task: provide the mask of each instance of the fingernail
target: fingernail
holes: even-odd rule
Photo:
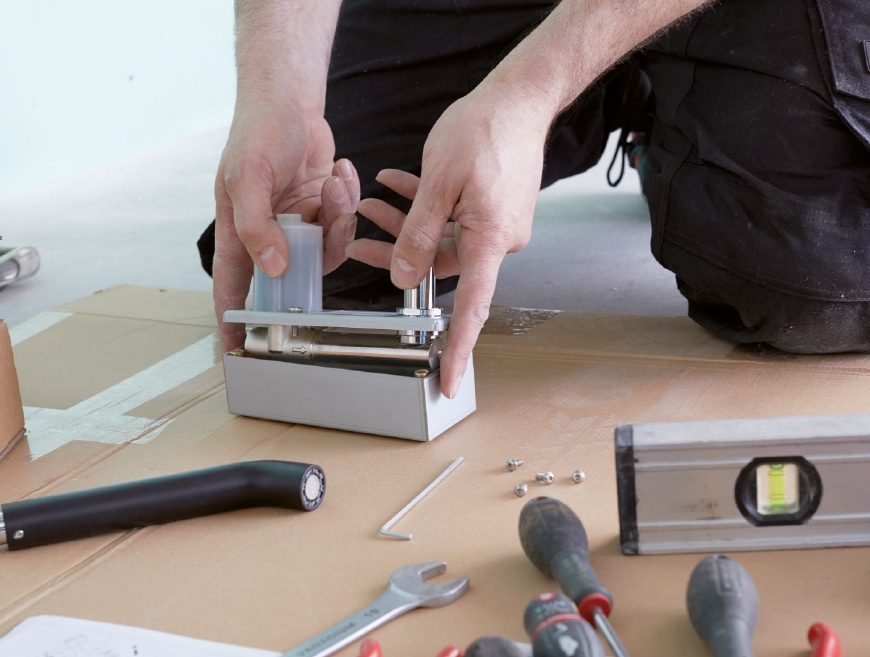
[[[271,277],[275,277],[281,275],[286,267],[286,263],[278,251],[274,247],[270,246],[261,252],[258,265],[265,274]]]
[[[351,165],[349,160],[343,159],[338,162],[338,168],[339,174],[343,179],[347,180],[351,180],[353,176],[353,169]]]
[[[417,284],[417,271],[412,265],[402,258],[396,258],[394,261],[391,274],[394,285],[401,288],[408,288]]]
[[[460,389],[463,376],[459,376],[455,383],[445,392],[445,396],[446,396],[450,399],[454,399],[458,393],[459,389]]]
[[[345,234],[346,242],[349,243],[355,239],[356,235],[356,223],[352,221],[348,223],[345,229]]]
[[[348,199],[347,189],[344,183],[341,179],[337,178],[330,182],[327,188],[327,192],[332,200],[337,203],[343,203]]]

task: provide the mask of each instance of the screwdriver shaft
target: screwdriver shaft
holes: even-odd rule
[[[600,608],[596,607],[593,611],[596,628],[604,637],[614,653],[615,657],[628,657],[627,653],[618,638],[614,630],[610,624],[608,618]]]

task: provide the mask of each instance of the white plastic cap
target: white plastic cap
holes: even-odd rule
[[[302,214],[277,214],[277,221],[280,226],[285,226],[297,224],[302,224]]]

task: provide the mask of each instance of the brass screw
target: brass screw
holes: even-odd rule
[[[429,374],[429,370],[425,369],[419,369],[414,372],[414,376],[417,378],[426,378]]]

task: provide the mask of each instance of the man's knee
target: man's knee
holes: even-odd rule
[[[726,0],[714,11],[702,13],[650,47],[643,66],[652,80],[657,107],[649,149],[652,171],[643,187],[650,204],[653,253],[662,264],[676,274],[693,318],[717,334],[735,342],[763,342],[787,351],[806,353],[870,351],[870,146],[861,126],[870,125],[870,99],[851,98],[848,105],[826,76],[837,64],[819,39],[818,16],[812,5],[781,0]],[[863,0],[835,0],[864,12]]]
[[[782,292],[747,280],[688,254],[673,255],[685,275],[677,278],[678,288],[688,301],[688,314],[697,323],[722,338],[738,344],[761,343],[786,352],[806,354],[857,352],[870,352],[870,300],[853,299],[843,300],[815,299]]]

